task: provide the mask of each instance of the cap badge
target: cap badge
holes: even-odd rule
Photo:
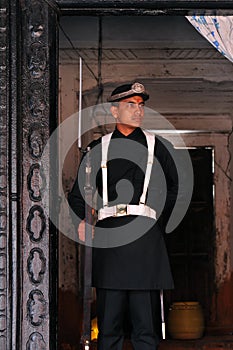
[[[137,93],[141,93],[145,92],[145,88],[144,87],[141,83],[135,82],[131,87],[131,88],[133,91],[133,92]]]

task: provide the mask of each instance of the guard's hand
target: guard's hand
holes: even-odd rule
[[[79,240],[83,241],[84,243],[85,241],[85,227],[86,221],[85,219],[81,221],[78,227],[78,236]],[[92,239],[94,236],[94,227],[92,224]]]
[[[78,228],[78,237],[81,241],[85,241],[85,220],[82,220],[79,225]]]

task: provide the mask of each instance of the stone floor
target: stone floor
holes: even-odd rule
[[[233,349],[233,335],[225,335],[221,336],[205,336],[200,339],[194,340],[174,340],[168,339],[161,341],[159,346],[159,350],[215,350]],[[59,350],[80,350],[80,345],[62,344]],[[123,350],[133,350],[133,349],[129,341],[125,341]],[[97,346],[96,342],[92,342],[91,350],[97,350]]]
[[[233,335],[225,335],[223,336],[206,336],[200,339],[196,340],[166,340],[162,341],[159,347],[159,350],[183,350],[187,349],[192,350],[212,350],[229,349],[233,349]]]
[[[222,336],[205,336],[200,339],[194,340],[172,340],[168,339],[161,341],[159,348],[159,350],[187,350],[185,349],[192,350],[216,350],[231,349],[233,350],[233,335],[226,335]],[[123,350],[133,350],[133,349],[129,341],[125,341],[124,348]],[[93,346],[92,350],[97,350],[96,344],[93,344]]]

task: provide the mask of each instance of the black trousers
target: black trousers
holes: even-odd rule
[[[122,350],[124,339],[126,334],[129,333],[131,340],[131,342],[135,350],[156,350],[159,342],[159,332],[161,324],[159,291],[153,290],[149,291],[145,290],[113,290],[98,288],[97,291],[97,316],[99,333],[98,338],[98,350]]]

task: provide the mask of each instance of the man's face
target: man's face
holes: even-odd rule
[[[118,106],[113,106],[111,107],[111,111],[113,115],[117,122],[117,126],[120,131],[124,133],[124,131],[127,133],[131,132],[136,128],[141,126],[144,116],[144,102],[142,97],[140,96],[135,96],[124,99],[119,102],[118,101]]]

